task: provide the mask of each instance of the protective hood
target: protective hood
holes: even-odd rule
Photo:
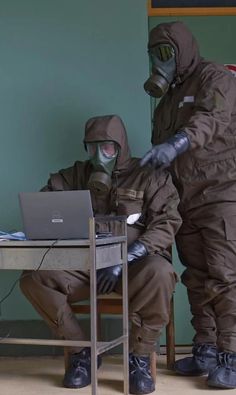
[[[158,25],[150,31],[149,37],[148,48],[155,46],[161,43],[170,43],[174,47],[176,59],[176,81],[177,83],[185,80],[194,70],[200,61],[201,59],[199,52],[198,44],[191,32],[186,25],[181,22],[177,21],[176,22],[164,23]]]
[[[85,126],[85,132],[84,143],[87,143],[97,141],[103,141],[108,140],[116,142],[120,148],[114,170],[122,170],[126,169],[131,158],[128,142],[126,130],[122,121],[119,116],[115,115],[107,115],[103,116],[99,116],[91,118],[88,120]]]

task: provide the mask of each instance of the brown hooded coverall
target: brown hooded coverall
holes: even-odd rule
[[[161,42],[169,42],[175,48],[177,76],[176,84],[170,88],[161,100],[155,111],[152,144],[161,144],[177,132],[183,130],[187,133],[190,144],[190,149],[175,159],[171,167],[174,182],[179,192],[180,198],[179,210],[183,220],[183,224],[178,233],[176,240],[179,256],[186,269],[181,278],[188,289],[188,294],[193,316],[192,323],[196,333],[194,343],[210,343],[217,344],[220,350],[236,352],[236,203],[236,79],[222,66],[206,60],[200,57],[197,42],[189,30],[180,21],[172,24],[161,24],[151,32],[149,42],[150,47]]]
[[[140,168],[138,158],[131,158],[124,125],[118,116],[104,116],[90,119],[86,124],[85,137],[85,142],[110,140],[115,141],[120,148],[115,168],[112,175],[112,187],[109,193],[100,192],[95,194],[91,191],[94,214],[129,215],[142,212],[140,219],[134,224],[128,226],[128,244],[138,239],[146,247],[148,254],[129,268],[129,313],[131,322],[130,343],[130,351],[138,355],[146,355],[155,349],[155,345],[163,327],[168,323],[169,317],[170,302],[176,283],[176,275],[170,262],[170,256],[168,251],[174,240],[174,236],[182,223],[177,207],[179,200],[177,192],[172,183],[170,175],[166,172],[153,172],[148,167]],[[54,331],[61,337],[72,340],[85,339],[85,335],[70,308],[70,303],[89,298],[89,274],[79,271],[41,271],[31,272],[21,278],[21,288],[26,297]],[[90,161],[77,162],[71,167],[52,174],[44,191],[88,189],[87,184],[90,175],[93,169]],[[121,280],[115,290],[121,294]],[[81,348],[72,348],[70,352],[79,352]]]

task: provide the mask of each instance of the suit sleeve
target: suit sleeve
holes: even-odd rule
[[[60,170],[58,173],[52,173],[49,178],[47,184],[40,190],[44,192],[47,191],[61,191],[77,189],[76,184],[77,178],[77,171],[78,163],[80,162],[76,162],[74,166],[70,167],[69,168]]]
[[[205,72],[205,74],[201,76],[199,83],[199,88],[197,96],[195,98],[195,102],[193,112],[191,116],[184,126],[184,129],[188,136],[190,143],[191,149],[202,148],[212,142],[215,135],[223,135],[225,131],[231,123],[231,119],[236,98],[235,99],[236,84],[235,79],[230,75],[222,71],[218,71],[215,76],[213,73]]]
[[[167,250],[169,250],[175,239],[175,235],[180,227],[182,222],[178,209],[179,199],[177,191],[172,182],[170,174],[166,172],[156,172],[158,171],[152,173],[150,181],[145,191],[144,201],[144,205],[146,208],[144,215],[144,220],[145,230],[138,240],[142,242],[147,249],[149,254],[161,253]]]

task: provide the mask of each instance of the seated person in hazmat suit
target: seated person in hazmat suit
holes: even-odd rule
[[[140,168],[139,159],[131,157],[125,128],[121,119],[115,115],[93,117],[86,122],[84,144],[89,160],[75,162],[73,166],[51,175],[47,185],[41,191],[72,190],[90,189],[94,215],[126,215],[128,226],[128,287],[130,326],[129,343],[130,350],[129,361],[129,385],[131,394],[147,394],[155,391],[155,384],[151,376],[149,355],[154,351],[163,327],[168,323],[171,297],[174,291],[177,278],[171,263],[170,249],[176,233],[181,225],[181,219],[177,209],[179,199],[169,173],[163,170],[154,171],[148,166]],[[38,312],[59,337],[69,340],[87,340],[78,322],[71,310],[70,303],[89,298],[89,273],[78,271],[40,271],[31,271],[22,276],[20,284],[22,291]],[[90,348],[70,347],[70,364],[65,373],[63,385],[68,388],[83,388],[91,383]],[[108,294],[113,291],[121,293],[122,266],[117,265],[97,270],[97,294]],[[133,214],[139,214],[137,222],[129,221]]]

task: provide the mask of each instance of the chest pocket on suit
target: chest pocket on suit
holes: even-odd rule
[[[118,215],[126,215],[128,216],[132,214],[142,213],[144,191],[138,191],[133,189],[123,188],[118,188],[117,190],[118,202],[118,206],[117,211]]]
[[[187,102],[183,100],[184,101],[179,102],[176,118],[175,125],[175,130],[178,130],[184,127],[185,125],[194,113],[194,102]],[[192,97],[191,95],[190,98]]]

